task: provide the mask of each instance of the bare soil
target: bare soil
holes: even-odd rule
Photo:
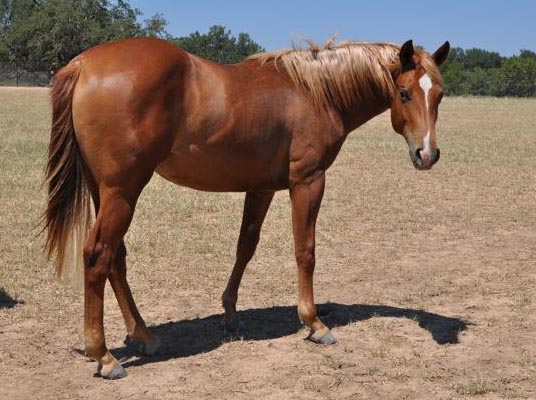
[[[244,339],[231,341],[222,336],[220,296],[231,270],[241,216],[243,194],[204,193],[177,187],[155,176],[142,195],[133,224],[127,236],[129,279],[143,317],[164,343],[159,356],[142,358],[123,344],[125,329],[111,290],[107,290],[105,318],[108,346],[122,359],[129,376],[116,382],[94,377],[96,364],[84,358],[82,344],[82,295],[70,285],[54,280],[51,266],[41,254],[43,242],[35,225],[46,203],[41,184],[50,121],[47,89],[0,89],[0,399],[465,399],[536,399],[536,127],[536,100],[473,98],[447,98],[441,106],[439,126],[442,159],[432,171],[421,173],[412,168],[403,139],[392,132],[388,112],[351,134],[329,176],[319,223],[315,293],[320,314],[339,340],[335,346],[318,346],[304,340],[307,333],[298,320],[296,309],[296,271],[293,254],[288,193],[278,193],[267,218],[257,254],[247,270],[240,293],[239,308],[248,329]]]

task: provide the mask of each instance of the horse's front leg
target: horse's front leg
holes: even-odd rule
[[[298,313],[300,318],[310,329],[309,339],[315,343],[326,344],[332,344],[336,342],[335,338],[317,315],[313,294],[313,275],[315,264],[315,226],[325,186],[325,175],[322,171],[312,176],[291,185],[290,190],[292,209],[293,230],[295,245],[295,253],[298,270]]]

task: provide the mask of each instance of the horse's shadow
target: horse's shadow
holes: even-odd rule
[[[459,333],[467,329],[469,323],[458,318],[448,317],[420,310],[377,305],[349,305],[333,303],[326,303],[317,306],[319,315],[327,325],[333,328],[368,319],[374,317],[390,317],[411,319],[418,323],[420,327],[428,331],[438,344],[457,344]],[[227,340],[223,335],[221,323],[223,315],[219,314],[203,318],[170,322],[150,327],[151,332],[159,336],[162,341],[162,346],[157,356],[129,360],[125,362],[124,367],[157,362],[194,355],[210,351],[218,347]],[[297,315],[296,306],[275,306],[267,308],[239,311],[240,320],[247,326],[247,331],[243,338],[247,340],[264,340],[282,337],[296,333],[302,328]],[[126,346],[112,351],[120,358],[127,358],[132,355],[131,349]]]
[[[15,307],[18,304],[25,303],[21,300],[15,299],[11,297],[8,293],[6,293],[3,287],[0,287],[0,309],[6,309]]]

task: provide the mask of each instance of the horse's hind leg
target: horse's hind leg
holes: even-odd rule
[[[140,345],[139,350],[143,353],[149,355],[154,355],[158,351],[160,344],[159,338],[149,332],[144,321],[139,313],[126,278],[126,256],[127,254],[123,239],[117,249],[114,259],[114,266],[110,270],[108,277],[121,310],[126,326],[129,339]],[[86,179],[93,201],[95,209],[95,214],[98,215],[100,208],[100,201],[99,190],[90,170],[85,170]]]
[[[100,203],[98,214],[84,250],[85,278],[85,322],[84,327],[86,354],[98,362],[98,372],[105,378],[113,379],[125,376],[126,372],[116,359],[108,351],[105,343],[103,323],[103,307],[104,289],[106,280],[116,267],[115,257],[132,219],[136,200],[139,193],[133,195],[123,188],[104,188],[99,191]]]
[[[108,277],[118,302],[126,325],[129,339],[136,343],[140,343],[140,351],[145,354],[150,355],[154,355],[158,350],[160,345],[160,341],[158,337],[150,333],[138,310],[134,300],[128,283],[126,277],[126,249],[123,240],[117,250],[115,258],[115,265]]]
[[[108,351],[105,343],[103,323],[103,312],[104,290],[106,280],[114,266],[114,260],[117,249],[127,230],[133,215],[133,205],[118,193],[112,192],[100,195],[100,205],[96,220],[89,236],[84,252],[85,276],[85,301],[84,330],[86,354],[98,362],[98,371],[103,377],[113,379],[125,376],[126,372],[115,358]]]
[[[222,301],[225,311],[224,324],[224,328],[232,333],[236,333],[239,328],[239,323],[236,311],[236,304],[238,296],[238,289],[246,266],[253,256],[259,240],[261,228],[265,217],[274,195],[274,192],[268,192],[256,193],[248,192],[246,196],[240,233],[237,247],[235,264],[232,273],[222,297]]]

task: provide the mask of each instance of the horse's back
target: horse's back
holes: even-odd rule
[[[161,85],[159,89],[163,89],[177,81],[188,67],[190,63],[189,54],[178,47],[164,40],[145,38],[139,38],[107,43],[91,48],[78,56],[70,63],[81,63],[81,72],[77,87],[78,94],[93,90],[113,92],[119,94],[135,96],[156,88],[155,85]],[[110,96],[114,93],[106,93]]]

